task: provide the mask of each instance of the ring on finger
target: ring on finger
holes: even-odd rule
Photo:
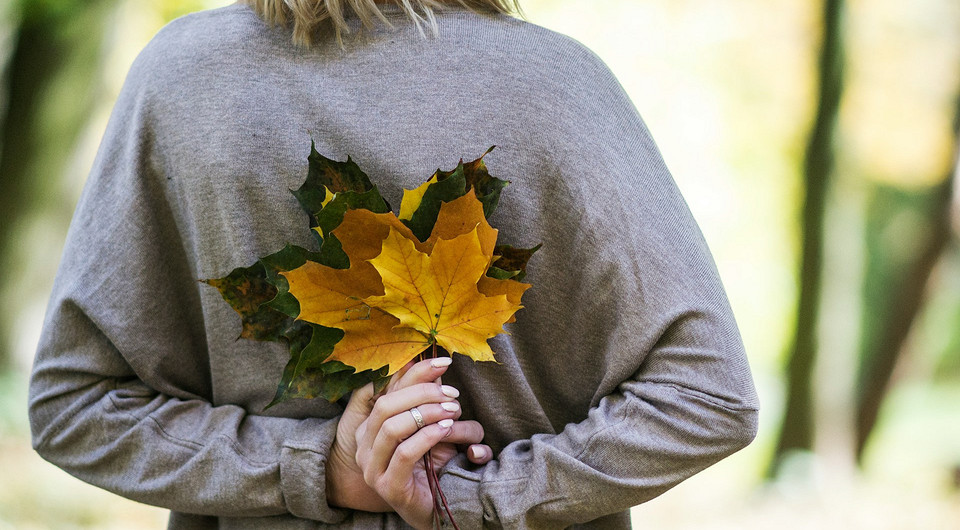
[[[413,417],[416,423],[418,430],[423,428],[425,424],[422,416],[420,412],[417,407],[413,407],[409,411]]]

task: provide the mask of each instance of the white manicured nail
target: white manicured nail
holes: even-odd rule
[[[431,366],[435,368],[440,368],[449,366],[452,362],[452,358],[448,357],[440,357],[431,360]]]
[[[450,412],[454,412],[458,410],[460,408],[457,402],[444,402],[440,404],[443,409]]]
[[[477,460],[483,457],[485,452],[480,447],[474,446],[470,448],[470,452],[473,459]]]
[[[436,423],[441,427],[445,429],[452,427],[454,421],[455,420],[447,418],[449,419],[443,419]]]
[[[442,385],[441,388],[443,394],[449,397],[455,398],[459,397],[460,393],[457,389],[451,386],[447,385]]]

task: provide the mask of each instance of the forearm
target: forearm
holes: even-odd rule
[[[757,412],[751,407],[728,403],[669,385],[651,383],[631,384],[623,386],[623,392],[605,397],[584,422],[569,425],[558,435],[539,435],[507,445],[495,461],[476,471],[468,471],[463,461],[455,461],[444,470],[441,484],[461,529],[562,527],[594,520],[650,500],[692,475],[748,444],[756,432]]]
[[[294,419],[251,415],[240,407],[229,405],[216,407],[200,399],[182,400],[158,393],[135,378],[119,378],[69,370],[64,355],[57,358],[39,357],[31,385],[30,415],[34,446],[43,457],[82,480],[129,498],[176,511],[208,515],[261,516],[286,513],[334,524],[346,516],[342,511],[330,508],[325,501],[325,464],[336,426],[336,419]]]

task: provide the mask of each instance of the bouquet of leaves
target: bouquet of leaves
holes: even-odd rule
[[[504,331],[503,324],[512,322],[528,284],[522,283],[528,260],[540,246],[526,249],[497,244],[498,231],[487,222],[508,182],[490,175],[482,159],[493,147],[471,163],[460,162],[453,171],[438,171],[414,190],[405,190],[397,216],[364,172],[349,158],[343,163],[322,156],[311,142],[307,179],[298,190],[291,190],[306,212],[319,251],[290,245],[224,277],[202,281],[217,288],[227,303],[241,315],[241,338],[284,343],[290,350],[290,360],[282,373],[275,397],[267,408],[294,398],[324,398],[332,401],[372,381],[381,390],[393,374],[413,358],[437,355],[437,347],[481,361],[496,360],[486,340]],[[431,460],[426,458],[432,487],[440,494]]]

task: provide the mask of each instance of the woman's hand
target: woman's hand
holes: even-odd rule
[[[358,427],[369,415],[374,405],[375,398],[372,383],[354,391],[338,423],[336,436],[326,463],[326,485],[327,501],[330,506],[373,512],[393,511],[392,507],[364,482],[363,472],[356,462],[357,445],[356,440],[356,432]]]
[[[364,480],[364,471],[357,462],[357,430],[374,410],[377,398],[374,394],[372,383],[353,392],[338,424],[336,438],[326,464],[326,487],[328,503],[334,506],[374,512],[394,511],[393,507],[381,497],[379,493]],[[413,386],[438,379],[449,365],[448,357],[423,361],[415,364],[411,362],[395,374],[382,395],[390,395]],[[477,438],[473,429],[474,438],[453,437],[437,445],[431,454],[435,465],[438,469],[456,455],[457,449],[455,443],[471,444],[467,453],[469,460],[477,464],[483,464],[492,459],[492,451],[488,446],[478,443],[482,438],[482,427]],[[435,409],[419,409],[426,425],[445,418],[456,419],[460,416],[459,405],[455,411],[449,411],[436,404],[444,413],[437,417]],[[404,412],[416,431],[416,425],[409,410],[413,405]],[[444,395],[443,402],[456,403],[453,399]],[[456,422],[454,429],[458,431],[464,430]],[[440,388],[437,384],[431,383],[433,387]]]
[[[357,463],[362,470],[365,482],[406,521],[417,528],[431,528],[434,503],[428,480],[427,472],[421,460],[429,450],[435,468],[443,467],[457,452],[456,444],[469,444],[468,458],[475,463],[484,464],[493,457],[489,447],[478,443],[483,439],[483,428],[476,421],[454,421],[462,414],[455,398],[460,394],[456,389],[438,384],[438,379],[450,363],[447,357],[420,362],[410,367],[397,381],[397,385],[377,400],[369,415],[357,429]],[[419,428],[410,410],[416,406],[425,427]]]

